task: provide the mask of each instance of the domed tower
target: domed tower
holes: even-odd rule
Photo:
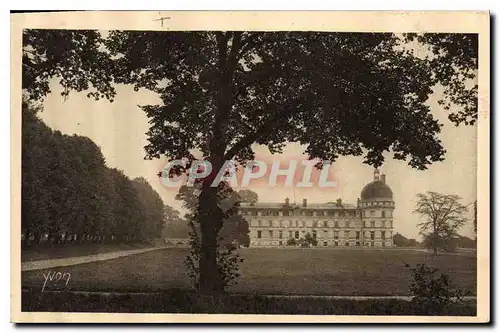
[[[389,247],[393,246],[393,212],[395,208],[395,203],[393,199],[393,194],[391,189],[386,182],[386,177],[383,173],[381,176],[379,170],[375,168],[373,181],[366,185],[361,192],[361,198],[359,201],[359,207],[362,211],[363,241],[363,245],[369,247]]]

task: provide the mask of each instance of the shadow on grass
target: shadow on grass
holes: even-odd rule
[[[181,290],[171,290],[167,292],[154,294],[120,294],[77,294],[64,292],[52,293],[33,291],[22,291],[22,312],[94,312],[117,313],[195,313],[218,314],[290,314],[313,315],[433,315],[476,316],[476,301],[468,301],[448,307],[440,313],[427,313],[425,309],[420,309],[410,302],[396,299],[362,300],[306,298],[299,299],[279,298],[268,298],[263,296],[243,295],[202,295],[192,292]]]

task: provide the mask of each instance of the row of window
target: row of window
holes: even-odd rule
[[[294,231],[288,230],[288,239],[294,238],[298,240],[301,236],[299,231]],[[283,239],[285,232],[280,229],[277,233],[279,239]],[[375,231],[370,231],[369,236],[370,239],[373,240],[375,239]],[[273,230],[268,230],[268,234],[269,238],[273,238],[275,234]],[[344,231],[344,238],[350,238],[351,236],[350,231]],[[257,229],[257,238],[262,238],[263,231]],[[361,233],[360,231],[355,231],[355,239],[360,239]],[[381,239],[386,239],[386,232],[381,230]],[[317,237],[317,231],[313,229],[312,236],[315,240]],[[339,232],[335,230],[334,235],[334,239],[339,239]],[[324,230],[324,233],[327,233],[327,230]],[[305,233],[303,230],[302,232],[303,236]]]
[[[295,210],[297,211],[291,210],[258,210],[252,209],[250,210],[244,210],[240,213],[243,215],[264,216],[337,216],[341,217],[348,216],[355,217],[360,215],[359,211],[354,210],[348,211],[339,211],[327,210],[323,211],[303,210]]]
[[[336,241],[332,243],[334,244],[333,245],[337,247],[342,246],[348,246],[346,247],[353,246],[360,247],[362,243],[358,241],[354,243],[350,242],[342,242]],[[375,242],[364,242],[364,246],[367,247],[373,247],[377,246]],[[383,242],[381,243],[377,243],[379,244],[383,247],[387,247],[391,246],[391,242]],[[325,241],[317,245],[329,246],[327,245],[329,245],[327,241]],[[279,246],[283,246],[287,243],[283,241],[279,241],[278,244]],[[260,245],[259,242],[252,242],[251,245]],[[261,244],[264,245],[266,244]]]
[[[255,216],[315,216],[348,217],[358,217],[362,215],[360,211],[311,211],[310,210],[304,211],[284,211],[248,210],[242,210],[240,215]],[[371,210],[373,211],[363,211],[363,217],[374,217],[378,216],[377,211]],[[389,210],[382,210],[380,216],[381,217],[391,217],[393,213]]]
[[[299,220],[291,221],[279,221],[267,220],[267,222],[262,220],[255,220],[251,222],[251,226],[256,227],[311,227],[315,228],[322,227],[326,228],[330,227],[339,228],[349,228],[354,225],[350,221],[346,221],[342,223],[335,221],[333,223],[328,221],[312,221],[312,224],[307,225],[306,221],[297,221]],[[374,228],[379,227],[383,228],[388,227],[392,227],[392,221],[380,221],[377,226],[376,221],[365,221],[365,227],[369,227]]]

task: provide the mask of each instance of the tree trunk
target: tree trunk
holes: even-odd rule
[[[217,187],[210,187],[210,182],[203,186],[202,192],[199,197],[199,218],[201,233],[201,245],[199,263],[199,291],[205,293],[215,293],[223,291],[223,286],[217,263],[217,236],[222,220],[222,216],[217,203]]]

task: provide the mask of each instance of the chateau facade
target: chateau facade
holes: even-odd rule
[[[290,204],[288,197],[283,203],[269,203],[241,204],[240,213],[248,220],[250,233],[250,247],[275,247],[286,246],[290,239],[300,240],[308,233],[317,240],[317,247],[393,247],[393,212],[395,208],[392,191],[386,183],[386,175],[380,175],[379,171],[375,169],[374,180],[365,186],[362,190],[356,205],[343,203],[339,198],[335,203],[315,204],[308,204],[307,199],[303,199],[302,205]]]

